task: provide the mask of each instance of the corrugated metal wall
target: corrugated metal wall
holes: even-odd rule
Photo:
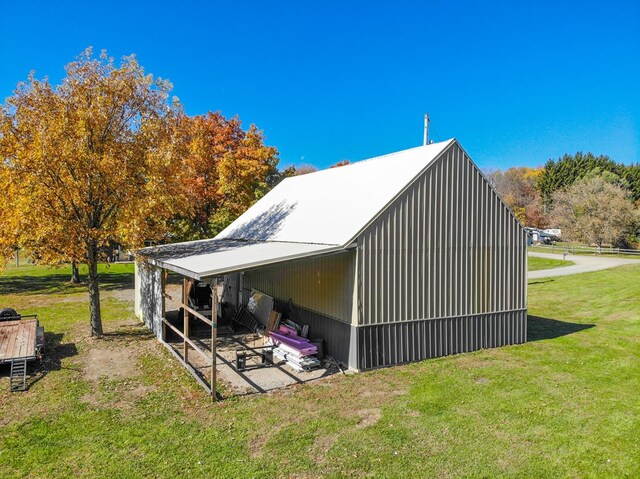
[[[243,287],[247,289],[253,288],[285,302],[289,299],[296,305],[334,319],[351,324],[353,315],[355,262],[355,250],[349,250],[341,253],[283,262],[270,267],[265,267],[245,272],[243,279]]]
[[[341,321],[336,320],[294,304],[293,318],[299,325],[309,325],[309,339],[321,338],[325,340],[325,352],[344,364],[349,366],[351,335],[353,330],[352,326]],[[276,300],[276,308],[281,311],[286,311],[288,307],[288,303],[280,300]],[[353,369],[358,368],[354,360]]]
[[[358,332],[359,348],[358,369],[366,369],[414,361],[512,344],[522,343],[526,341],[527,310],[471,316],[402,322],[359,327]]]
[[[359,237],[359,325],[381,324],[413,320],[458,317],[526,308],[526,234],[461,148],[455,143]]]
[[[152,265],[144,261],[137,261],[135,268],[135,311],[137,316],[159,338],[161,337],[162,325],[162,272],[161,268]]]

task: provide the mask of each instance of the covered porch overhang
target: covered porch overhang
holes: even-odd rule
[[[146,248],[137,253],[151,264],[196,280],[244,271],[258,267],[311,256],[334,253],[346,249],[341,245],[283,242],[263,242],[232,240],[205,240]]]
[[[218,339],[218,289],[214,286],[216,278],[287,261],[321,255],[329,255],[344,252],[349,249],[339,245],[281,242],[256,242],[233,240],[205,240],[146,248],[139,251],[137,256],[145,261],[161,270],[161,326],[161,341],[165,346],[198,382],[214,401],[218,398],[216,392],[218,357],[216,346]],[[189,303],[190,291],[199,282],[211,283],[211,310],[204,312],[198,310]],[[202,340],[194,337],[189,325],[191,319],[199,321],[210,328],[210,344],[208,337],[205,346]],[[167,319],[167,300],[181,308],[184,314],[181,329]],[[170,271],[182,276],[181,293],[170,295],[166,292]],[[195,354],[200,364],[206,361],[209,379],[194,367],[194,361],[190,360],[190,354]],[[182,344],[178,349],[167,342],[167,331],[178,337]]]

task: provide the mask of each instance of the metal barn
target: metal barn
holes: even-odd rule
[[[223,294],[232,308],[245,303],[252,289],[271,295],[279,306],[294,305],[298,321],[309,326],[312,336],[325,338],[327,352],[351,369],[362,370],[526,341],[527,271],[526,233],[458,142],[453,139],[284,180],[214,239],[148,248],[138,254],[136,281],[136,313],[163,341],[165,333],[163,289],[167,270],[184,276],[186,289],[192,280],[224,284]],[[218,325],[211,321],[212,332]]]

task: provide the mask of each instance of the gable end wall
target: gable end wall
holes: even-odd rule
[[[526,341],[526,233],[458,143],[454,144],[438,159],[358,237],[358,316],[360,369],[409,361],[487,347]]]

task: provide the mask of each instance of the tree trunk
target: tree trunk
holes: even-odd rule
[[[101,337],[103,334],[101,315],[99,287],[98,262],[98,253],[96,244],[88,245],[87,251],[89,272],[88,273],[88,284],[90,304],[91,335],[95,337]]]
[[[78,284],[80,283],[80,279],[79,270],[77,263],[73,260],[71,266],[72,267],[72,271],[71,278],[70,282],[74,284]]]

